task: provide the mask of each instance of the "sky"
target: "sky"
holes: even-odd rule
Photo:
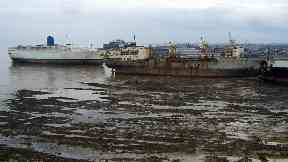
[[[104,43],[114,39],[123,39],[129,41],[133,39],[132,33],[135,33],[138,44],[165,43],[172,41],[181,43],[190,42],[199,42],[200,37],[204,36],[208,42],[215,43],[223,43],[228,42],[228,32],[232,33],[233,38],[239,42],[256,43],[287,43],[288,39],[287,35],[288,29],[288,0],[176,0],[24,0],[0,0],[0,31],[1,35],[0,40],[0,46],[14,46],[20,44],[37,44],[44,43],[47,35],[53,35],[58,43],[71,43],[83,46],[88,46],[92,43],[99,48]]]

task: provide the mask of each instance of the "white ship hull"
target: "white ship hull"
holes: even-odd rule
[[[8,51],[10,58],[14,61],[12,62],[31,63],[37,63],[58,64],[91,64],[102,65],[103,61],[103,57],[101,57],[101,55],[99,51],[90,49],[76,48],[58,47],[36,48],[21,48],[17,47],[19,48],[10,48]]]

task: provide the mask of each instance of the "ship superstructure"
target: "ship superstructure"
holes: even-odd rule
[[[225,45],[224,52],[224,57],[237,58],[239,58],[243,56],[244,52],[244,48],[242,47],[238,44],[237,44],[236,40],[233,40],[230,31],[229,34],[229,43],[226,47]]]
[[[137,47],[136,42],[126,42],[122,40],[118,40],[110,42],[108,44],[104,44],[102,51],[101,49],[101,54],[106,60],[119,61],[125,61],[129,62],[130,61],[145,60],[150,58],[151,54],[151,49],[143,46],[138,46]]]

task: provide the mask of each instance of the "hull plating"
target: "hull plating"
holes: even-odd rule
[[[13,62],[24,63],[33,63],[52,64],[95,64],[99,65],[103,63],[103,60],[98,51],[83,49],[77,48],[79,49],[55,49],[51,48],[51,49],[16,49],[12,51],[9,52],[9,55]]]
[[[29,63],[46,64],[89,64],[102,65],[103,61],[104,60],[87,59],[26,59],[16,58],[12,58],[12,61],[16,63]]]
[[[259,66],[260,60],[242,59],[237,60],[231,59],[223,59],[219,60],[211,60],[207,61],[195,60],[178,60],[174,61],[152,60],[148,60],[140,62],[131,62],[111,61],[107,61],[106,64],[108,67],[112,68],[115,73],[124,74],[150,75],[173,76],[196,77],[253,77],[258,76],[259,72]]]

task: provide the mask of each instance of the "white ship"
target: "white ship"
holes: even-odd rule
[[[13,62],[30,63],[36,63],[59,64],[89,64],[102,65],[103,61],[103,57],[97,49],[83,48],[78,48],[74,47],[73,48],[71,44],[62,45],[54,44],[54,38],[48,35],[47,40],[47,44],[45,45],[27,46],[21,46],[13,47],[8,49],[8,53]]]

